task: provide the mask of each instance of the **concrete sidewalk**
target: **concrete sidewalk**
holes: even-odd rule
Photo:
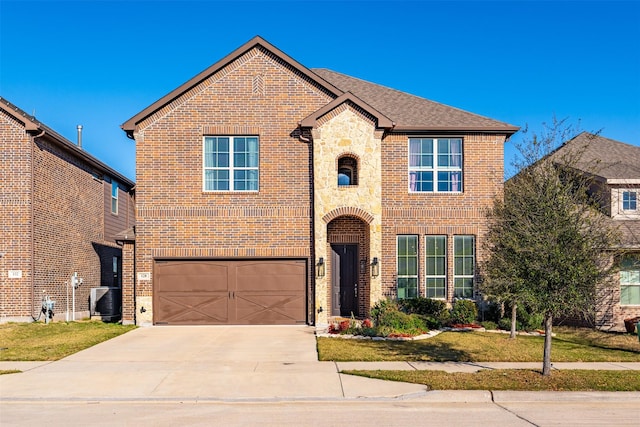
[[[314,329],[310,327],[162,327],[140,328],[55,362],[0,362],[0,369],[19,369],[23,373],[0,376],[0,401],[232,401],[278,401],[376,399],[419,399],[451,401],[495,401],[495,394],[485,391],[440,392],[427,390],[423,385],[384,381],[341,374],[342,370],[363,369],[419,370],[428,369],[463,372],[471,372],[483,369],[541,368],[541,363],[444,363],[420,362],[318,362]],[[554,369],[615,369],[640,370],[640,362],[634,363],[554,363]],[[502,400],[519,394],[500,393]],[[640,393],[630,393],[631,398],[640,399]],[[594,397],[610,395],[598,393]],[[545,394],[536,394],[540,400]]]

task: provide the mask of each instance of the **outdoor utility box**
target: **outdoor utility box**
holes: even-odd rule
[[[90,316],[100,316],[102,320],[109,321],[116,321],[120,319],[121,315],[121,288],[113,287],[99,287],[95,288],[91,288],[90,299]]]

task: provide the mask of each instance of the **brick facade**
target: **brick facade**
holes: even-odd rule
[[[255,44],[250,42],[125,123],[122,128],[136,139],[137,187],[137,219],[135,243],[135,280],[125,284],[125,321],[141,324],[153,322],[154,261],[158,260],[187,259],[300,258],[308,261],[308,324],[326,324],[332,310],[330,293],[332,272],[330,263],[331,243],[358,244],[358,312],[365,317],[376,300],[395,294],[396,234],[470,234],[477,237],[478,261],[482,259],[481,240],[485,230],[484,213],[494,197],[503,190],[503,142],[516,129],[508,126],[505,131],[461,132],[454,134],[464,139],[465,190],[459,194],[411,194],[407,187],[409,135],[432,136],[442,135],[428,129],[407,133],[394,129],[395,123],[357,97],[336,88],[257,37]],[[259,136],[259,192],[203,192],[203,141],[205,136]],[[337,165],[342,156],[348,156],[359,174],[354,185],[338,186]],[[321,278],[314,274],[319,258],[327,261],[327,274]],[[502,130],[506,125],[482,117],[479,127],[493,126]],[[381,274],[373,278],[370,265],[374,257],[380,260]]]
[[[70,280],[75,271],[84,281],[76,291],[75,300],[76,318],[88,317],[90,288],[102,286],[119,286],[120,278],[114,278],[113,257],[122,258],[122,251],[113,238],[104,234],[112,221],[110,209],[111,189],[109,170],[100,167],[100,163],[76,148],[70,148],[71,143],[18,110],[12,110],[4,103],[0,118],[3,145],[2,150],[2,164],[13,166],[2,169],[0,220],[2,224],[0,270],[2,281],[2,300],[0,304],[0,321],[30,321],[40,313],[42,295],[47,295],[56,302],[55,311],[57,319],[65,319],[73,306]],[[118,175],[121,182],[118,201],[120,210],[116,224],[133,222],[134,203],[129,191],[134,184]],[[9,278],[9,271],[21,271],[22,278]],[[105,192],[109,195],[109,210],[105,212]],[[30,123],[37,128],[32,131],[26,129]]]

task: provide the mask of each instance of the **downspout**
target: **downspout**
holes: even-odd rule
[[[308,144],[310,155],[310,171],[311,175],[310,186],[310,196],[311,218],[310,226],[311,259],[310,266],[312,289],[310,289],[311,293],[310,310],[311,318],[307,320],[314,326],[316,325],[316,273],[315,232],[315,205],[314,182],[314,159],[313,144],[309,143],[311,142],[310,138],[304,137],[303,134],[301,123],[298,123],[299,134],[298,135],[299,140]]]
[[[30,169],[30,174],[31,178],[30,183],[30,193],[31,198],[30,209],[30,217],[31,221],[30,228],[31,240],[30,244],[31,248],[30,250],[31,268],[30,280],[31,284],[31,316],[34,321],[36,320],[34,315],[35,305],[35,225],[34,227],[35,220],[35,210],[34,206],[35,198],[35,168],[34,164],[35,160],[35,139],[41,137],[45,134],[45,130],[42,130],[40,134],[31,137],[31,141],[30,146],[31,150]]]

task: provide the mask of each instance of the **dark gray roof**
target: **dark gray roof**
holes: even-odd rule
[[[394,121],[396,125],[394,130],[428,130],[457,131],[467,130],[504,132],[510,135],[517,131],[518,127],[442,104],[397,90],[326,69],[312,69],[313,72],[336,87],[345,92],[349,91]]]
[[[583,132],[569,141],[557,150],[558,154],[568,149],[584,150],[580,154],[579,168],[585,171],[609,180],[614,179],[632,179],[636,180],[640,179],[640,146],[635,146],[586,132]]]
[[[380,120],[386,118],[396,125],[391,127],[396,131],[486,132],[501,133],[510,136],[520,128],[505,123],[474,114],[376,84],[324,69],[310,70],[260,37],[256,36],[228,55],[123,123],[122,128],[132,139],[138,125],[144,120],[250,50],[257,47],[265,50],[279,58],[326,93],[335,100],[349,92],[377,111],[365,110]],[[353,97],[346,100],[353,102]],[[307,118],[313,120],[316,116]],[[306,119],[300,116],[300,120]]]

